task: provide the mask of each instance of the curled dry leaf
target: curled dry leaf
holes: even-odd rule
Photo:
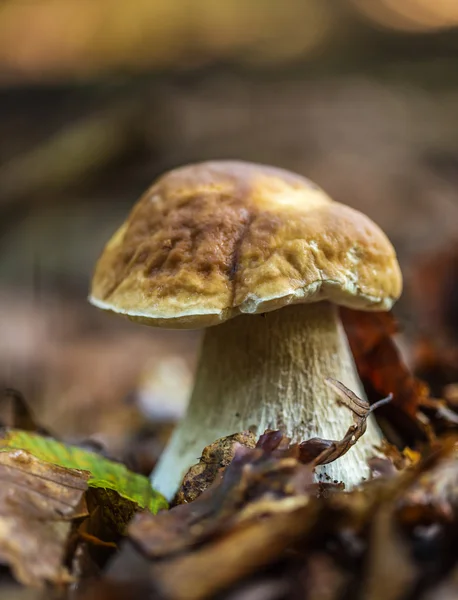
[[[181,504],[193,501],[206,489],[211,485],[217,476],[219,470],[225,467],[233,460],[236,451],[238,447],[243,446],[250,448],[254,448],[256,444],[256,437],[252,432],[246,431],[222,438],[204,448],[199,463],[190,468],[184,478],[183,482],[175,500],[176,504]]]
[[[26,450],[15,450],[0,453],[0,559],[10,567],[18,581],[26,585],[41,586],[48,582],[57,584],[69,581],[70,577],[64,563],[67,546],[72,527],[72,522],[88,515],[85,497],[89,473],[81,470],[68,469],[39,460]]]
[[[326,440],[319,438],[313,438],[299,444],[300,460],[305,464],[310,463],[314,467],[320,465],[327,464],[343,456],[358,440],[365,433],[366,429],[367,417],[376,409],[386,404],[392,400],[392,394],[372,405],[357,396],[342,383],[329,377],[326,382],[336,393],[338,397],[338,402],[346,406],[353,412],[354,420],[354,424],[350,426],[342,440]]]

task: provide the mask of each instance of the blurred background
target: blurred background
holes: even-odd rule
[[[0,383],[23,391],[44,425],[68,439],[88,437],[102,442],[113,454],[135,446],[135,457],[145,457],[141,470],[147,472],[166,438],[170,423],[181,414],[189,392],[200,333],[158,331],[102,314],[85,302],[91,274],[101,248],[147,186],[163,171],[188,162],[218,158],[236,158],[274,164],[307,175],[337,200],[364,211],[386,231],[397,249],[406,280],[406,291],[395,311],[405,331],[400,343],[410,361],[424,338],[446,346],[458,330],[458,3],[453,0],[281,0],[3,0],[0,4]]]

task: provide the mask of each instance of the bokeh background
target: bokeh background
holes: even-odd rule
[[[86,297],[93,266],[104,244],[146,187],[163,171],[188,162],[218,158],[236,158],[268,163],[295,170],[313,179],[334,198],[361,210],[382,226],[396,247],[406,280],[406,291],[395,310],[405,332],[399,341],[408,360],[414,339],[435,326],[434,306],[427,302],[433,279],[422,275],[428,261],[444,266],[443,279],[449,281],[453,262],[434,258],[452,252],[458,237],[458,5],[454,0],[276,0],[3,0],[0,4],[0,384],[21,389],[44,425],[67,439],[91,438],[102,442],[113,454],[135,446],[135,457],[144,456],[146,473],[160,450],[172,422],[181,414],[190,388],[200,333],[157,331],[102,314],[87,304]],[[450,309],[456,317],[457,298]]]

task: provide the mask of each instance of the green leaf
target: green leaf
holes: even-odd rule
[[[148,508],[154,515],[161,509],[167,508],[167,503],[164,497],[152,488],[150,482],[146,477],[129,471],[123,464],[111,461],[95,453],[73,446],[64,444],[48,437],[22,430],[9,429],[5,431],[0,439],[0,452],[15,450],[26,450],[39,459],[63,467],[88,471],[91,475],[87,483],[89,487],[113,491],[123,498],[135,503],[141,508]]]

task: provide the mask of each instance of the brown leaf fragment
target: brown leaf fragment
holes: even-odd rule
[[[274,455],[278,455],[276,451],[280,451],[283,456],[290,451],[290,439],[283,435],[281,431],[277,430],[268,430],[263,434],[262,434],[256,444],[256,447],[263,449],[266,452],[272,453]]]
[[[64,563],[67,544],[73,520],[87,515],[84,495],[86,491],[89,473],[80,470],[63,468],[37,459],[28,452],[21,450],[0,452],[0,560],[8,565],[17,579],[23,584],[33,586],[43,586],[46,582],[59,583],[67,582],[70,578]]]
[[[235,452],[234,459],[225,470],[222,477],[193,502],[176,506],[170,510],[161,512],[154,516],[146,512],[137,514],[128,530],[129,536],[148,556],[157,558],[173,554],[195,546],[233,526],[235,522],[250,521],[262,516],[292,509],[308,502],[310,489],[313,485],[312,469],[301,464],[296,458],[289,456],[279,458],[261,448],[252,449],[240,446]]]
[[[213,483],[220,469],[224,468],[233,460],[236,449],[242,446],[249,448],[254,448],[256,444],[256,437],[251,431],[246,431],[219,439],[204,448],[199,463],[191,467],[185,476],[175,499],[175,504],[181,504],[193,501],[206,489]]]
[[[312,438],[299,444],[299,456],[301,461],[305,464],[312,464],[313,467],[330,463],[344,455],[358,440],[366,432],[366,424],[367,418],[371,412],[392,400],[391,395],[383,399],[372,405],[357,396],[342,383],[329,377],[326,382],[338,395],[338,403],[346,406],[353,412],[354,422],[348,429],[342,440],[327,440],[319,438]]]
[[[404,521],[415,521],[420,522],[420,516],[427,513],[429,518],[433,517],[437,523],[452,520],[454,515],[458,517],[458,449],[456,449],[452,456],[443,459],[436,468],[423,474],[412,486],[404,496],[399,506],[405,516]],[[416,517],[412,519],[412,506],[417,508]]]
[[[341,315],[358,371],[362,379],[370,383],[380,396],[385,397],[393,393],[392,406],[400,409],[415,419],[419,404],[424,399],[429,397],[429,390],[427,385],[414,377],[404,363],[392,337],[399,330],[392,313],[371,313],[341,308]]]
[[[421,457],[420,453],[408,447],[405,447],[402,452],[395,446],[384,440],[382,442],[377,449],[387,458],[377,457],[372,458],[369,462],[373,475],[377,477],[393,477],[397,472],[408,468],[416,464],[420,461]]]

